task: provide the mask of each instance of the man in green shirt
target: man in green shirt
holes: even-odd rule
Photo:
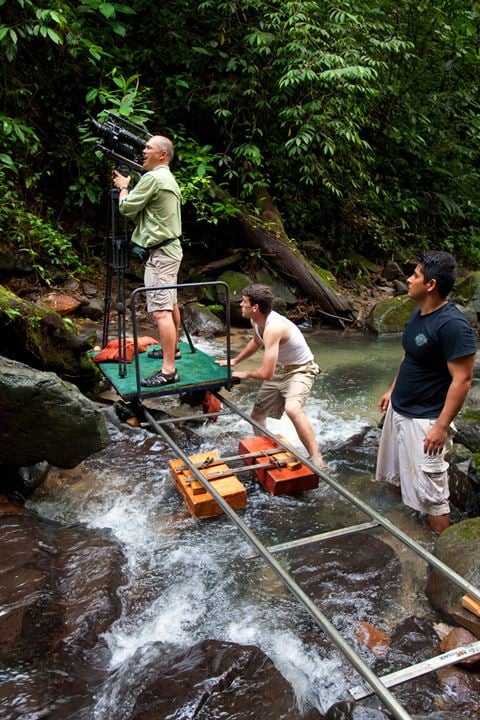
[[[134,220],[135,226],[131,239],[133,243],[148,250],[150,254],[145,266],[145,288],[176,284],[182,256],[181,235],[181,196],[179,187],[168,166],[174,156],[173,143],[164,136],[153,136],[147,143],[143,153],[144,157],[143,166],[146,171],[134,188],[130,191],[130,177],[124,177],[117,170],[113,170],[113,183],[119,190],[119,209],[122,214]],[[163,361],[161,369],[151,377],[141,381],[142,386],[157,387],[179,381],[179,377],[175,367],[175,357],[180,316],[178,310],[176,289],[147,291],[147,308],[156,323],[162,351],[155,351]]]

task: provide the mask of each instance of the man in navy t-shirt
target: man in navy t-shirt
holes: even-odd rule
[[[440,532],[450,525],[449,493],[446,454],[452,448],[452,439],[455,432],[453,421],[463,404],[471,385],[476,348],[475,336],[465,316],[446,299],[456,280],[456,263],[452,255],[442,251],[426,252],[407,281],[409,297],[418,304],[404,330],[403,339],[404,356],[397,375],[388,391],[380,400],[379,407],[385,417],[377,463],[377,480],[385,480],[401,489],[403,503],[426,515],[429,526],[435,532]]]

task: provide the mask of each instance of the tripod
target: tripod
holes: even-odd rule
[[[119,377],[123,378],[127,375],[126,338],[126,314],[125,291],[125,272],[128,267],[128,241],[127,218],[123,218],[123,227],[121,232],[117,230],[119,224],[118,201],[119,189],[111,188],[108,209],[108,229],[105,242],[105,261],[107,270],[104,303],[104,318],[102,340],[102,348],[108,344],[109,318],[112,296],[113,278],[115,278],[116,292],[115,307],[117,315],[118,359]]]

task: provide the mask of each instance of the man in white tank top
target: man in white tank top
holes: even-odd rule
[[[292,422],[301,441],[307,450],[311,461],[320,468],[325,464],[311,424],[303,409],[314,381],[320,371],[311,351],[302,334],[296,325],[273,310],[274,298],[271,288],[265,285],[252,284],[243,291],[240,305],[243,317],[250,320],[254,331],[253,336],[242,351],[230,363],[234,367],[264,347],[263,363],[257,369],[242,371],[235,371],[232,376],[241,379],[253,379],[262,381],[251,415],[253,420],[266,428],[267,417],[280,418],[284,411]],[[226,360],[217,360],[218,365],[226,365]],[[255,430],[255,434],[259,435],[261,431]]]

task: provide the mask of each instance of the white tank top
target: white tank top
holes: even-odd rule
[[[290,332],[289,339],[279,344],[278,365],[302,365],[314,359],[313,354],[298,327],[291,321],[275,311],[271,311],[266,318],[265,328],[267,328],[269,323],[273,318],[279,320],[287,326]],[[253,327],[256,339],[261,345],[265,345],[258,325],[252,322]]]

